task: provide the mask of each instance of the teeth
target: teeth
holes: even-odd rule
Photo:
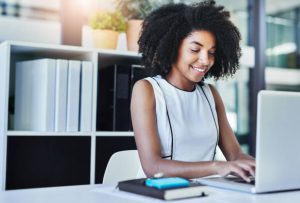
[[[205,70],[206,69],[202,69],[194,67],[193,66],[194,69],[200,72],[204,72]]]

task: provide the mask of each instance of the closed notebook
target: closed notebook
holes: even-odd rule
[[[56,72],[55,101],[55,121],[54,128],[56,132],[65,132],[66,130],[67,103],[68,81],[68,60],[58,59],[56,61]]]
[[[143,179],[137,179],[122,181],[118,183],[118,186],[119,190],[133,193],[148,196],[165,200],[171,200],[187,198],[196,197],[203,197],[207,195],[207,190],[205,186],[201,184],[193,182],[190,182],[189,186],[173,188],[165,189],[159,189],[152,187],[146,186],[145,183],[146,178],[141,178]]]
[[[55,84],[56,62],[54,59],[40,59],[24,61],[20,61],[16,63],[15,104],[15,130],[45,131],[54,131],[55,95]]]
[[[80,78],[81,62],[76,60],[69,60],[68,69],[68,78],[67,99],[67,112],[66,131],[71,132],[75,132],[79,130],[79,114],[80,94]]]
[[[92,105],[93,85],[93,66],[92,62],[88,61],[82,61],[81,80],[81,84],[80,105],[80,119],[79,117],[80,123],[80,131],[91,131],[92,129]]]

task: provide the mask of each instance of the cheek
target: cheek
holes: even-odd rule
[[[213,66],[215,62],[215,58],[213,56],[210,60],[210,67],[212,67]]]
[[[188,53],[184,55],[183,60],[186,64],[192,64],[198,61],[198,59],[197,55],[193,54],[188,54]]]
[[[191,57],[191,56],[188,55],[188,54],[184,54],[180,56],[182,57],[178,60],[179,64],[183,65],[187,65],[191,63],[193,61]]]

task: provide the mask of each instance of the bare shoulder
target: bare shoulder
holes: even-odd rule
[[[211,91],[215,101],[215,102],[218,107],[218,104],[223,104],[221,97],[218,91],[212,84],[208,84],[209,87]]]
[[[133,89],[136,90],[147,90],[145,91],[149,90],[152,90],[152,86],[149,81],[145,79],[140,79],[142,80],[138,80],[134,85]]]
[[[140,80],[138,80],[134,85],[132,92],[133,96],[152,96],[154,95],[153,88],[151,84],[148,80],[142,79]]]
[[[142,79],[135,83],[132,91],[131,102],[131,107],[132,109],[136,109],[142,107],[150,107],[155,105],[155,99],[154,92],[153,88],[151,84],[148,80]]]
[[[220,96],[217,89],[211,84],[208,84],[209,87],[214,97],[215,100],[217,96],[218,98]]]

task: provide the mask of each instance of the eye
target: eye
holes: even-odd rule
[[[216,52],[215,54],[215,51],[211,51],[207,53],[210,54],[208,55],[215,56]]]
[[[189,49],[192,51],[190,52],[197,53],[201,50],[197,49]]]

